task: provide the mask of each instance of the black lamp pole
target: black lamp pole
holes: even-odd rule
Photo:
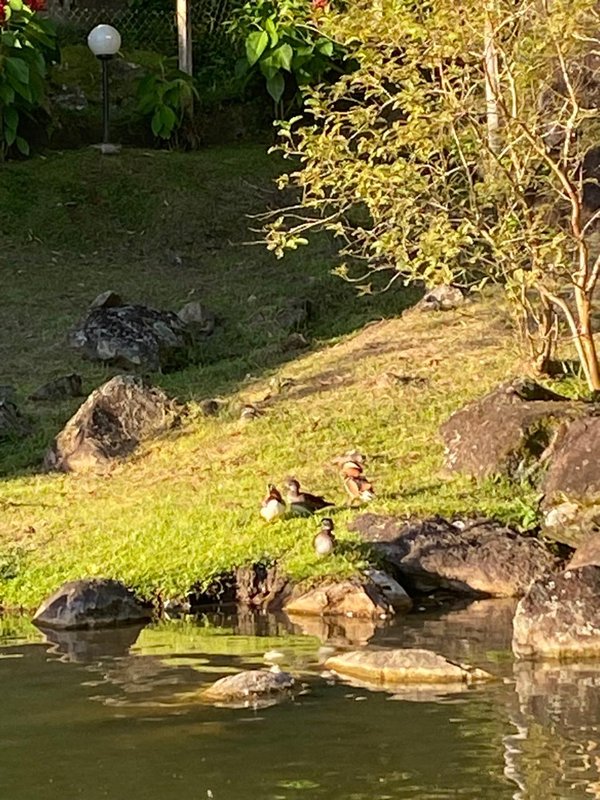
[[[103,119],[103,144],[109,144],[110,140],[109,131],[109,73],[108,64],[112,57],[109,55],[101,55],[100,58],[102,66],[102,87]]]

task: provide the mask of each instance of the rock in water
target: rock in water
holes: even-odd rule
[[[294,678],[288,673],[276,669],[270,670],[260,669],[245,671],[232,676],[227,676],[221,679],[201,693],[201,699],[215,704],[234,705],[262,705],[285,698],[294,687]]]
[[[36,613],[33,620],[38,626],[60,629],[106,628],[143,622],[151,618],[151,610],[143,606],[129,589],[118,581],[109,579],[85,579],[65,583],[44,601]]]
[[[46,455],[44,465],[46,469],[58,471],[74,471],[101,470],[117,459],[126,457],[143,441],[153,437],[173,426],[177,422],[179,408],[162,390],[147,385],[141,378],[126,375],[115,377],[92,393],[68,422]]]
[[[420,649],[398,649],[377,651],[365,649],[336,655],[326,660],[325,668],[342,675],[379,685],[389,685],[407,683],[466,683],[492,679],[491,675],[485,671],[454,663],[431,651]]]
[[[568,569],[561,573],[536,581],[518,604],[513,622],[513,649],[516,655],[522,657],[575,658],[600,656],[600,566],[590,565],[574,569]]]
[[[152,372],[184,364],[191,340],[188,328],[184,321],[174,312],[162,311],[140,305],[104,306],[91,308],[86,318],[73,329],[69,336],[69,344],[88,360],[104,362],[129,369],[134,368]]]
[[[306,591],[300,587],[294,590],[290,599],[284,604],[284,609],[288,614],[326,616],[345,616],[363,619],[379,619],[392,616],[395,610],[406,611],[410,609],[412,603],[400,586],[394,582],[393,591],[385,592],[383,588],[370,578],[363,582],[353,579],[338,581],[326,581]]]
[[[454,591],[461,594],[501,597],[518,597],[524,594],[533,580],[555,568],[556,560],[541,542],[531,536],[524,536],[494,520],[476,520],[453,523],[440,517],[411,521],[386,516],[367,513],[356,518],[349,528],[355,531],[379,553],[407,587],[420,592],[427,592],[438,589]]]

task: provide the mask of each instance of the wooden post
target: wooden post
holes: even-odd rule
[[[494,40],[494,31],[492,21],[490,16],[491,4],[488,3],[485,23],[484,40],[484,61],[486,108],[488,135],[488,144],[491,151],[497,154],[501,149],[501,143],[499,131],[500,125],[498,106],[498,93],[499,89],[498,70],[498,60]]]
[[[191,0],[176,0],[177,6],[177,28],[178,34],[179,66],[180,70],[190,75],[194,74],[193,73],[192,42],[191,9]]]

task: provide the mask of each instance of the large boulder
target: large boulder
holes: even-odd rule
[[[589,565],[573,569],[568,569],[554,576],[548,576],[535,582],[518,604],[513,622],[513,650],[518,657],[540,656],[553,658],[600,657],[600,566]]]
[[[247,670],[234,675],[224,677],[202,692],[200,696],[203,701],[216,705],[239,706],[263,706],[272,704],[289,696],[294,686],[294,679],[290,674],[275,668],[269,669]]]
[[[365,649],[336,655],[326,659],[325,668],[341,675],[378,685],[389,685],[407,683],[470,683],[474,681],[488,680],[493,677],[485,671],[454,663],[431,651],[420,649],[371,650]]]
[[[114,377],[92,393],[65,426],[46,455],[44,464],[46,469],[60,471],[74,471],[101,470],[111,464],[114,460],[126,457],[143,441],[155,436],[173,426],[177,421],[179,408],[162,390],[148,385],[139,377],[128,375]]]
[[[158,371],[165,368],[172,368],[185,364],[192,339],[189,327],[176,313],[139,305],[101,305],[90,309],[86,317],[69,333],[69,344],[85,358],[106,363],[127,369],[138,369],[146,371]]]
[[[442,425],[440,430],[445,446],[445,466],[449,471],[465,473],[480,478],[500,474],[516,477],[531,477],[540,465],[540,460],[554,441],[560,428],[571,420],[589,415],[595,409],[590,403],[570,401],[528,380],[519,379],[499,386],[493,391],[456,412]]]
[[[65,630],[114,627],[143,622],[151,618],[151,609],[141,604],[130,590],[119,581],[108,579],[84,579],[65,583],[43,602],[35,614],[33,621],[38,626]]]
[[[395,571],[404,585],[419,592],[428,592],[440,589],[479,596],[516,597],[524,594],[533,580],[555,567],[555,559],[540,541],[532,537],[522,535],[494,520],[482,520],[451,522],[440,517],[408,522],[394,517],[367,513],[358,517],[350,527],[372,546]]]
[[[589,415],[572,421],[562,426],[557,433],[547,471],[541,487],[544,494],[543,506],[545,532],[560,541],[577,547],[589,531],[600,530],[600,466],[597,456],[600,446],[600,416]]]
[[[393,615],[395,610],[408,611],[412,604],[409,598],[398,584],[387,592],[372,579],[348,579],[340,581],[327,580],[307,590],[297,586],[291,597],[284,605],[285,612],[292,615],[310,615],[327,617],[344,616],[362,619],[382,619]],[[392,605],[391,597],[395,598],[396,608]]]

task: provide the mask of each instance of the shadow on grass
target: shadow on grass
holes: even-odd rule
[[[263,145],[247,145],[188,154],[128,150],[111,160],[86,151],[55,154],[46,159],[5,165],[0,176],[0,213],[4,221],[0,235],[0,282],[6,289],[0,298],[0,366],[0,384],[15,385],[20,409],[32,422],[32,434],[19,442],[0,442],[0,476],[11,477],[38,469],[46,449],[81,401],[34,405],[26,399],[28,394],[48,379],[71,372],[81,373],[87,393],[122,370],[84,363],[66,347],[66,334],[98,293],[113,288],[127,301],[175,310],[189,300],[199,300],[214,311],[220,321],[214,334],[198,350],[196,363],[179,372],[150,376],[151,380],[185,401],[226,395],[239,389],[250,378],[258,378],[306,353],[377,320],[397,316],[419,298],[418,291],[400,290],[359,298],[354,288],[330,273],[337,262],[336,247],[323,235],[317,236],[311,245],[279,261],[263,246],[245,247],[247,239],[256,239],[250,218],[279,202],[272,180],[282,169],[282,163],[266,155]],[[313,376],[297,396],[336,389],[336,380],[352,381],[352,366],[362,354],[356,353],[336,370]],[[282,326],[280,313],[299,301],[311,308],[307,319]]]

